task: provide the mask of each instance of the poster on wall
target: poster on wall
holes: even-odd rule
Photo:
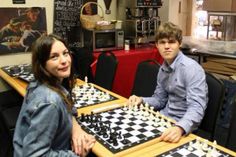
[[[30,51],[33,43],[36,39],[45,33],[47,33],[46,17],[46,13],[45,8],[39,7],[32,7],[28,8],[0,8],[0,55],[3,54],[15,53],[20,52],[26,52]]]

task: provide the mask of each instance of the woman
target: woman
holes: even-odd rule
[[[21,111],[18,118],[15,130],[13,142],[14,150],[14,157],[39,156],[57,156],[55,157],[64,156],[72,157],[79,155],[85,157],[94,144],[95,140],[92,136],[85,133],[80,127],[72,115],[72,100],[70,97],[70,92],[73,87],[75,82],[71,70],[72,59],[69,51],[65,45],[65,43],[60,37],[51,34],[40,37],[35,43],[32,56],[32,70],[36,80],[35,82],[31,82],[27,88],[27,93],[24,99]],[[71,143],[73,144],[74,152],[70,150],[71,148]]]

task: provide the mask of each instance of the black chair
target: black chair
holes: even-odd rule
[[[92,49],[81,47],[83,48],[69,48],[72,50],[73,64],[75,74],[79,79],[84,80],[85,76],[87,76],[89,82],[94,82],[94,79],[92,74],[92,70],[90,66],[92,63],[94,59],[93,58],[93,51]]]
[[[0,94],[0,139],[0,156],[9,157],[13,156],[13,148],[12,143],[14,132],[15,127],[18,116],[21,109],[21,105],[23,100],[23,97],[19,95],[19,94],[12,90],[8,91],[2,92]]]
[[[159,63],[155,60],[147,60],[145,61],[141,61],[143,62],[139,63],[136,71],[134,83],[132,91],[132,94],[134,94],[138,96],[142,96],[147,97],[152,95],[153,94],[157,84],[157,75],[160,67]]]
[[[102,87],[108,89],[106,90],[111,90],[117,67],[118,63],[118,62],[115,55],[111,52],[103,52],[99,55],[96,67],[95,75],[94,79],[95,83],[96,84]]]
[[[227,139],[226,143],[226,147],[232,150],[236,151],[236,133],[235,135],[236,129],[236,93],[233,99],[233,105],[231,114],[232,116],[230,122],[229,130]]]
[[[222,81],[210,73],[206,72],[206,80],[208,87],[208,96],[209,98],[205,114],[201,123],[198,130],[197,130],[196,134],[202,137],[212,141],[214,140],[215,131],[216,129],[216,125],[217,119],[220,113],[223,103],[225,95],[225,87]]]

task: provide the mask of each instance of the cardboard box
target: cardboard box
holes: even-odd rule
[[[203,5],[203,10],[209,11],[213,11],[228,12],[236,12],[236,0],[204,0]]]

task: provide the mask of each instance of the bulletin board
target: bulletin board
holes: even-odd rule
[[[83,46],[82,33],[80,21],[80,10],[83,4],[83,0],[54,0],[54,16],[53,29],[53,33],[54,33],[60,36],[65,39],[68,43],[70,47],[81,47]]]

